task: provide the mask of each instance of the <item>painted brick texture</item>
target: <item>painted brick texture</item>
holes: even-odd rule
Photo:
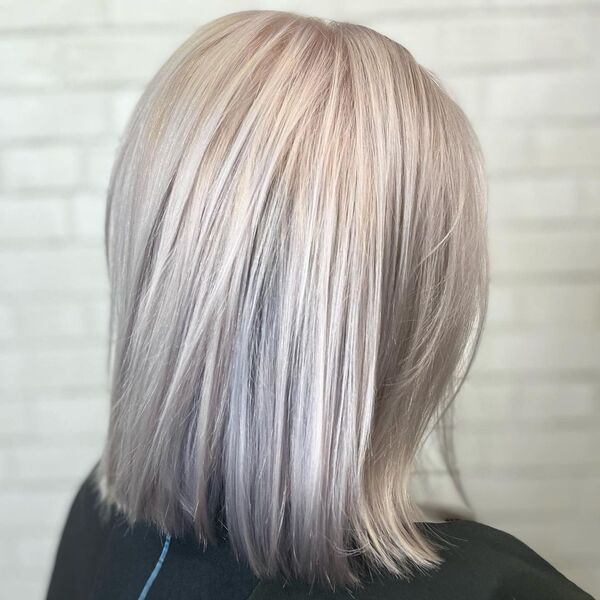
[[[464,481],[480,520],[516,534],[591,594],[600,595],[600,296],[600,0],[369,0],[214,2],[180,0],[5,0],[0,9],[0,568],[3,597],[32,600],[43,596],[60,529],[77,484],[98,457],[107,421],[106,340],[108,290],[103,251],[104,198],[115,147],[133,105],[148,79],[178,44],[199,25],[226,12],[251,8],[285,9],[367,24],[406,45],[420,62],[437,72],[472,120],[483,144],[489,177],[489,224],[492,279],[489,316],[478,359],[457,403],[456,444]],[[436,497],[453,501],[453,493],[433,454],[431,488]]]

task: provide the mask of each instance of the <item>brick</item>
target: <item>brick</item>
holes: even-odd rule
[[[108,0],[108,13],[111,21],[117,23],[176,24],[186,27],[197,27],[213,19],[242,8],[238,0],[224,0],[217,5],[209,3],[201,4],[192,0],[156,0],[151,3],[147,3],[142,0]],[[262,0],[257,7],[261,8]]]
[[[72,292],[76,290],[103,291],[108,287],[105,262],[102,247],[97,247],[52,247],[41,249],[5,250],[0,253],[0,271],[6,276],[0,279],[0,292],[59,291]]]
[[[110,179],[111,170],[116,157],[117,141],[113,139],[110,143],[94,144],[87,147],[83,157],[84,167],[84,176],[88,185],[96,190],[107,190]]]
[[[441,65],[440,54],[441,23],[437,21],[421,21],[398,19],[391,19],[383,17],[370,17],[364,20],[365,24],[402,45],[414,56],[417,61],[427,66],[436,72]]]
[[[35,573],[32,574],[30,568],[23,571],[16,571],[12,568],[9,576],[5,577],[3,591],[9,598],[42,598],[46,594],[48,581],[43,579],[41,574]]]
[[[30,405],[31,419],[30,423],[32,432],[39,435],[51,435],[72,436],[82,434],[92,435],[101,438],[106,431],[108,423],[109,401],[108,397],[100,396],[92,398],[84,398],[54,399],[50,401],[39,400],[25,403]]]
[[[541,117],[594,117],[600,115],[600,78],[587,72],[569,70],[554,72],[520,72],[494,76],[490,78],[487,91],[489,104],[488,109],[491,117],[506,119],[516,117],[537,119]]]
[[[516,313],[518,312],[515,300],[515,295],[512,289],[505,287],[500,287],[497,285],[491,285],[489,290],[488,301],[488,306],[486,318],[486,324],[511,323]]]
[[[80,158],[76,148],[72,146],[63,144],[51,144],[32,147],[12,147],[6,150],[0,155],[1,161],[0,165],[4,176],[4,184],[7,189],[39,189],[48,190],[54,188],[61,188],[74,186],[79,180]]]
[[[3,350],[0,354],[0,388],[34,389],[63,387],[92,386],[96,388],[106,385],[106,350],[103,343],[102,347],[60,347],[44,349],[35,349],[23,350],[11,349]]]
[[[13,393],[14,382],[18,380],[22,369],[24,360],[23,356],[14,352],[3,351],[5,352],[0,352],[0,386],[2,386],[2,382],[4,382],[5,387],[11,390],[11,393]],[[0,456],[0,478],[6,468],[7,462],[7,456]]]
[[[600,217],[600,177],[590,177],[578,177],[578,214],[583,216]]]
[[[73,213],[73,232],[77,237],[85,239],[103,240],[104,236],[104,230],[106,206],[106,199],[103,194],[79,194],[73,199],[71,208]]]
[[[106,33],[79,35],[68,39],[65,44],[63,69],[65,80],[72,84],[91,83],[101,83],[107,85],[129,85],[136,83],[146,84],[159,68],[183,41],[186,35],[182,33],[172,34],[163,31],[152,33],[134,31],[126,34],[118,33]]]
[[[600,88],[594,60],[600,50],[595,0],[465,0],[400,0],[264,3],[258,5],[364,23],[397,40],[437,75],[473,123],[482,143],[490,182],[489,216],[492,283],[486,332],[475,365],[456,402],[456,435],[459,465],[478,518],[522,535],[564,572],[598,594],[597,517],[600,395],[597,375],[600,344],[600,239],[597,219],[600,215]],[[103,245],[105,193],[117,145],[139,96],[156,69],[191,31],[214,17],[242,8],[237,0],[210,7],[191,0],[106,0],[48,0],[33,7],[10,0],[0,27],[9,32],[0,39],[0,238],[0,340],[0,499],[0,535],[0,560],[4,592],[15,598],[43,597],[54,547],[76,488],[99,456],[110,410],[107,368],[108,287]],[[423,497],[459,507],[460,499],[440,471],[442,465],[432,444],[426,444],[428,475]],[[494,5],[493,17],[483,8]]]
[[[543,371],[556,374],[562,371],[581,370],[597,371],[600,352],[600,330],[580,330],[548,332],[535,330],[514,332],[489,331],[483,338],[476,361],[479,369],[486,372],[504,372],[513,374]]]
[[[580,17],[566,17],[559,15],[549,17],[520,15],[518,19],[511,15],[504,16],[495,13],[489,17],[449,20],[443,31],[441,41],[441,54],[446,64],[472,66],[527,64],[538,65],[542,62],[550,63],[584,59],[592,55],[592,31],[588,19]]]
[[[8,339],[14,337],[17,331],[14,307],[7,302],[0,304],[0,339]]]
[[[3,515],[10,515],[11,519],[4,519],[1,524],[2,538],[10,533],[15,534],[22,534],[27,531],[31,532],[36,531],[56,534],[65,517],[69,502],[72,500],[72,492],[70,488],[60,490],[48,489],[44,490],[19,487],[11,489],[4,485],[0,489],[0,508]]]
[[[3,0],[2,29],[12,28],[47,27],[97,24],[103,21],[103,12],[101,0],[87,0],[83,2],[76,0],[47,0],[35,3],[35,10],[29,3],[25,3],[18,0]]]
[[[70,136],[98,136],[108,128],[108,107],[103,95],[96,92],[72,92],[35,93],[24,93],[0,97],[0,140],[25,140],[55,138]]]
[[[30,405],[26,402],[20,401],[3,400],[0,404],[0,436],[15,435],[27,435],[31,430],[31,422],[32,410]]]
[[[59,238],[65,235],[67,230],[67,215],[65,202],[60,199],[33,199],[31,200],[8,200],[0,203],[0,239],[4,240],[29,239],[46,239]]]
[[[22,88],[57,85],[61,80],[61,61],[60,42],[58,38],[37,33],[36,37],[6,37],[0,40],[0,83],[3,87]]]
[[[475,7],[483,5],[486,0],[377,0],[367,3],[356,0],[345,0],[343,3],[344,10],[348,11],[353,15],[372,14],[370,13],[385,12],[390,16],[394,13],[400,13],[400,11],[435,10],[454,10],[464,8]]]
[[[600,464],[600,457],[597,453],[597,431],[565,431],[557,430],[550,433],[543,431],[504,430],[500,432],[490,431],[477,432],[463,431],[456,438],[456,450],[459,463],[466,467],[479,466],[491,471],[498,467],[510,467],[515,465],[531,467],[547,466],[555,468],[575,466],[580,467],[585,466],[590,471],[596,470]]]
[[[49,564],[53,562],[56,549],[56,540],[45,536],[39,535],[37,536],[32,534],[19,538],[14,545],[15,558],[18,565],[26,569],[37,569],[41,571],[45,570]]]
[[[595,283],[577,282],[531,284],[518,282],[491,286],[488,313],[488,322],[496,324],[529,326],[542,324],[546,330],[557,329],[572,326],[585,326],[600,327],[600,285]]]
[[[546,330],[577,325],[598,329],[600,325],[600,285],[583,283],[565,283],[546,286],[521,286],[517,293],[517,303],[520,307],[520,314],[515,318],[515,322],[542,324]]]
[[[87,332],[85,307],[81,302],[58,300],[53,302],[49,300],[43,303],[39,302],[32,303],[28,302],[21,303],[17,309],[19,328],[19,333],[23,338],[70,337],[83,337]]]
[[[0,539],[0,570],[5,570],[12,565],[14,560],[14,556],[11,545],[8,541],[4,539]]]
[[[111,103],[113,114],[113,129],[115,134],[122,135],[137,103],[143,91],[143,87],[132,90],[127,90],[119,91],[113,94]]]
[[[475,128],[483,150],[487,170],[489,175],[494,175],[528,171],[536,163],[536,140],[533,133],[526,129],[512,126],[494,127],[487,125]]]
[[[511,474],[463,475],[462,480],[470,500],[484,518],[502,517],[516,519],[524,517],[534,519],[551,519],[562,514],[573,514],[593,516],[597,509],[594,500],[600,492],[600,477],[585,478],[543,477],[532,476],[517,478]],[[449,475],[434,475],[429,477],[427,484],[445,497],[451,497],[455,494]],[[424,482],[419,485],[418,490],[426,486]]]
[[[73,443],[59,447],[48,444],[36,446],[23,446],[10,448],[6,451],[10,458],[11,469],[7,482],[35,482],[39,484],[43,482],[69,482],[73,480],[75,473],[83,473],[90,470],[97,460],[100,452],[102,439],[99,435],[96,439],[88,435],[85,442]]]
[[[527,273],[596,273],[600,272],[600,232],[592,231],[586,229],[570,231],[564,228],[560,231],[501,231],[491,232],[489,238],[492,271],[497,274],[502,273],[522,274]]]
[[[573,8],[573,0],[490,0],[492,5],[496,5],[500,7],[513,8],[533,7],[535,8],[539,7],[543,8],[548,7],[563,7]],[[597,0],[583,0],[577,3],[577,7],[592,7],[597,5]]]
[[[489,184],[488,213],[491,221],[552,220],[574,217],[578,214],[578,185],[574,178],[559,175],[542,178],[534,178],[525,176],[509,178],[492,178]]]
[[[88,313],[89,315],[89,325],[91,334],[107,337],[108,335],[109,319],[109,310],[110,308],[108,299],[96,301],[90,304]]]
[[[487,382],[466,381],[456,401],[456,420],[466,427],[481,424],[493,424],[499,430],[503,427],[529,427],[537,424],[542,428],[552,424],[562,425],[568,418],[591,419],[600,409],[600,401],[595,383],[561,381],[557,382],[542,382],[498,381],[494,380]]]
[[[485,107],[485,94],[483,78],[475,75],[457,75],[443,74],[441,71],[440,74],[443,78],[443,83],[447,91],[452,98],[460,107],[471,121],[480,118],[484,115]]]
[[[585,125],[573,126],[552,126],[540,128],[535,132],[534,153],[533,165],[537,167],[562,169],[573,168],[591,168],[596,175],[600,164],[600,125]]]

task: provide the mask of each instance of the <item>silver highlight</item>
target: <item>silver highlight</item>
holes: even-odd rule
[[[174,53],[144,90],[122,139],[111,177],[106,214],[106,246],[111,292],[111,410],[108,437],[97,474],[107,503],[116,505],[133,521],[144,518],[176,536],[192,526],[201,542],[214,541],[216,521],[224,518],[234,550],[260,577],[295,577],[337,585],[360,584],[361,564],[401,576],[435,567],[441,560],[435,546],[416,525],[422,515],[408,492],[412,464],[426,434],[448,408],[468,372],[479,341],[487,305],[486,187],[481,149],[470,123],[433,73],[421,66],[403,46],[366,27],[276,11],[246,11],[230,14],[204,25]]]

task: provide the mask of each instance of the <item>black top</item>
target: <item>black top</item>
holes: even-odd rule
[[[129,528],[122,517],[114,516],[105,522],[100,519],[96,493],[90,475],[82,485],[72,505],[59,545],[46,600],[267,600],[311,598],[317,600],[592,600],[591,596],[572,583],[529,547],[508,533],[474,521],[460,520],[422,524],[425,530],[442,536],[450,544],[441,552],[445,560],[439,570],[406,581],[390,577],[375,577],[354,593],[311,587],[307,584],[258,580],[249,569],[236,561],[226,538],[204,550],[193,538],[164,538],[152,525],[141,523]]]

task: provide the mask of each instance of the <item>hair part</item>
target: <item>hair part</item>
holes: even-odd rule
[[[98,473],[107,503],[118,506],[131,521],[146,520],[176,536],[193,527],[200,542],[213,542],[219,517],[225,520],[234,551],[261,578],[280,576],[347,586],[360,584],[364,566],[403,577],[441,564],[435,545],[417,525],[421,514],[408,492],[412,464],[429,427],[448,407],[469,369],[481,331],[487,300],[484,160],[469,121],[438,80],[401,45],[366,27],[276,11],[245,11],[224,16],[203,26],[172,55],[147,86],[126,128],[111,175],[106,216],[106,248],[111,290],[111,407],[109,431]]]

